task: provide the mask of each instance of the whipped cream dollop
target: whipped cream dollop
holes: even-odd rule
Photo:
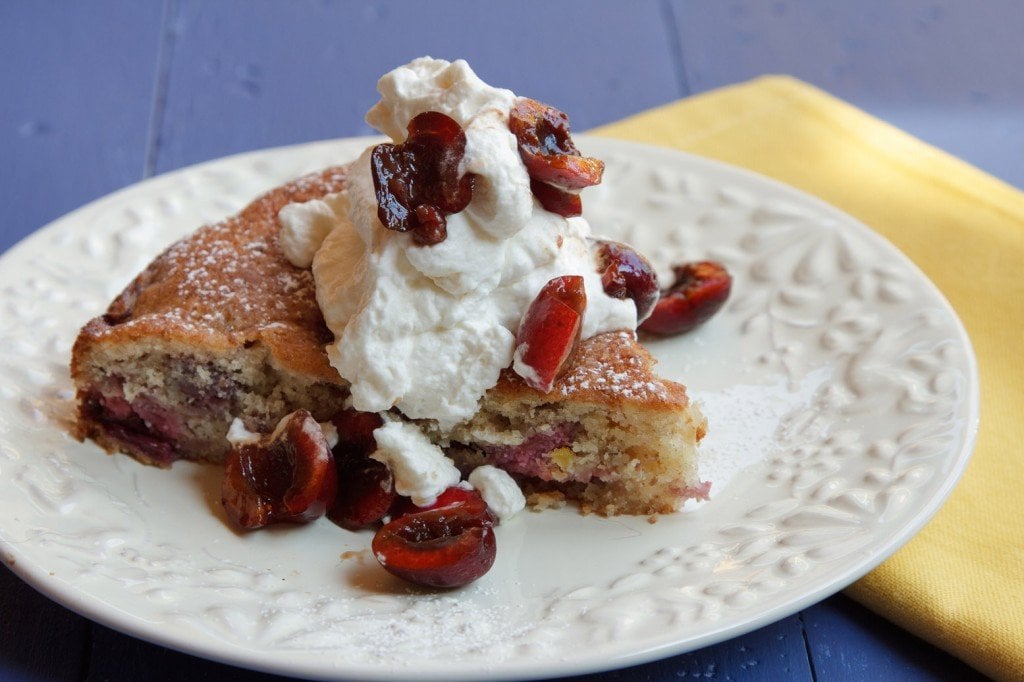
[[[248,444],[255,444],[259,442],[261,438],[261,434],[248,430],[241,418],[235,417],[232,421],[226,434],[226,438],[231,446],[235,447]]]
[[[418,506],[428,506],[434,503],[438,495],[448,488],[460,484],[461,474],[452,461],[416,426],[409,422],[393,419],[373,432],[376,448],[370,456],[386,465],[394,478],[395,489],[398,494],[408,497]]]
[[[492,465],[482,465],[477,467],[469,474],[468,481],[471,486],[478,491],[490,510],[503,522],[507,520],[525,508],[526,500],[516,481],[507,472]]]
[[[398,143],[406,139],[408,122],[419,113],[436,110],[456,120],[466,133],[466,146],[459,172],[476,174],[472,200],[464,211],[447,216],[447,239],[432,246],[417,246],[410,234],[388,230],[379,222],[368,148],[350,167],[345,191],[317,201],[291,205],[281,210],[282,244],[288,257],[301,267],[311,258],[319,305],[336,341],[326,348],[330,362],[351,385],[351,405],[360,411],[381,412],[396,407],[410,419],[435,419],[444,430],[474,415],[485,392],[497,383],[501,370],[512,365],[516,332],[523,315],[544,284],[558,275],[582,275],[588,300],[582,324],[582,337],[637,326],[633,301],[614,299],[604,293],[594,256],[587,242],[591,229],[583,217],[565,218],[543,209],[530,192],[530,180],[509,127],[509,112],[517,96],[508,90],[491,87],[478,78],[465,62],[420,58],[383,76],[377,85],[382,98],[369,112],[366,120]]]
[[[388,416],[386,423],[373,432],[377,447],[370,457],[385,464],[392,473],[396,492],[411,499],[413,503],[421,507],[432,505],[445,490],[455,486],[469,487],[478,491],[488,508],[503,522],[525,509],[526,500],[517,483],[508,473],[491,465],[478,466],[470,473],[466,482],[461,482],[461,474],[441,448],[432,442],[415,424]]]

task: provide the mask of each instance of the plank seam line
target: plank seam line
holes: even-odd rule
[[[797,613],[798,622],[800,623],[801,633],[810,671],[812,682],[818,682],[817,673],[811,646],[809,640],[806,623],[805,623],[803,611]]]
[[[157,68],[147,138],[147,145],[142,178],[149,178],[155,174],[156,160],[159,148],[169,84],[170,74],[176,35],[174,25],[174,21],[177,14],[175,0],[165,0],[157,62]]]
[[[670,48],[675,79],[680,90],[679,96],[684,97],[691,94],[691,90],[685,67],[680,27],[674,10],[672,6],[671,0],[661,0],[660,4],[663,23],[668,34],[668,40]]]

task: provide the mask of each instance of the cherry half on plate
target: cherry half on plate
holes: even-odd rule
[[[254,529],[281,522],[303,523],[311,521],[323,515],[336,494],[337,478],[332,454],[320,426],[308,411],[300,410],[283,417],[273,433],[254,442],[235,445],[228,454],[222,486],[222,503],[230,520],[242,529]]]
[[[448,588],[458,587],[469,583],[484,575],[493,565],[496,555],[496,541],[493,527],[494,520],[482,499],[475,491],[458,488],[450,488],[442,494],[434,505],[420,509],[410,503],[396,513],[395,518],[380,529],[374,537],[371,546],[374,555],[385,570],[407,581],[427,587]]]
[[[732,280],[731,276],[722,264],[712,261],[702,261],[673,266],[675,281],[667,290],[663,291],[650,316],[639,327],[640,331],[661,336],[679,334],[692,330],[712,317],[724,304],[730,293]]]
[[[337,493],[327,513],[329,519],[347,530],[357,530],[371,526],[382,520],[389,512],[397,497],[392,473],[384,463],[370,458],[376,447],[373,431],[383,425],[383,419],[376,413],[362,412],[352,409],[344,409],[331,419],[338,433],[338,441],[333,450],[338,480]]]

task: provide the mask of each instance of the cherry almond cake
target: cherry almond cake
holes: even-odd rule
[[[593,238],[582,214],[581,190],[600,182],[604,164],[577,151],[562,111],[481,82],[466,63],[420,58],[383,76],[378,85],[381,97],[366,119],[393,140],[367,149],[356,161],[296,179],[265,194],[231,219],[201,229],[165,250],[98,316],[83,327],[72,351],[71,370],[77,390],[79,436],[161,468],[181,459],[223,465],[222,497],[227,519],[242,530],[327,517],[347,530],[374,529],[372,552],[388,572],[422,585],[452,588],[487,572],[495,557],[494,525],[522,510],[576,501],[583,511],[607,514],[670,514],[689,499],[706,499],[710,485],[698,476],[696,450],[707,424],[682,385],[657,377],[635,330],[662,335],[684,332],[713,314],[729,295],[729,274],[712,261],[679,265],[674,285],[661,292],[649,261],[625,244]]]

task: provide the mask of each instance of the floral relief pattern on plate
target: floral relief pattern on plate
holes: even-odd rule
[[[84,614],[124,631],[195,653],[255,668],[311,677],[475,677],[485,670],[491,678],[562,674],[620,666],[703,646],[780,618],[850,583],[898,548],[937,510],[965,466],[977,427],[977,377],[968,341],[956,317],[934,287],[895,249],[854,220],[806,195],[749,173],[667,150],[585,137],[580,144],[607,161],[606,181],[583,197],[596,232],[636,244],[666,277],[671,263],[711,257],[726,263],[735,277],[733,297],[719,316],[692,335],[648,342],[663,374],[686,383],[711,420],[702,473],[714,483],[712,500],[649,524],[646,519],[582,517],[570,509],[522,515],[498,529],[499,559],[489,576],[458,592],[432,593],[405,586],[379,569],[368,551],[369,534],[344,532],[327,522],[242,535],[230,531],[219,508],[219,473],[212,468],[179,463],[170,471],[152,469],[71,439],[72,391],[66,367],[73,337],[153,255],[197,226],[235,211],[259,192],[300,173],[356,156],[366,138],[257,152],[212,162],[147,181],[84,207],[35,234],[3,257],[0,283],[0,476],[0,557],[38,589]]]

